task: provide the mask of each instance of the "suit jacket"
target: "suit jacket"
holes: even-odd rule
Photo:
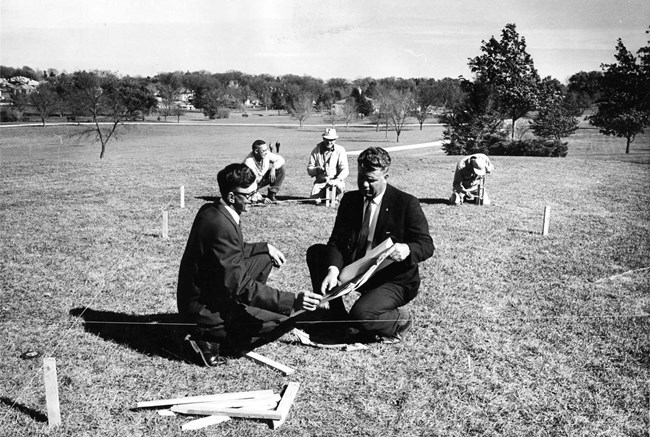
[[[432,256],[435,248],[430,234],[428,223],[417,198],[390,185],[387,185],[380,209],[372,242],[372,248],[389,237],[396,243],[406,243],[410,249],[410,255],[403,261],[391,264],[372,277],[364,287],[368,289],[389,281],[401,285],[414,297],[420,284],[418,263]],[[364,200],[361,191],[353,191],[345,194],[341,200],[332,234],[328,242],[327,256],[329,264],[340,268],[351,263],[362,223]]]
[[[244,263],[244,259],[257,254],[268,253],[267,243],[245,243],[239,226],[224,206],[219,203],[208,203],[200,208],[194,221],[180,266],[177,291],[177,302],[179,313],[200,324],[215,325],[223,323],[223,318],[234,305],[243,304],[264,309],[285,315],[289,315],[295,299],[293,293],[282,292],[255,280],[247,273]]]

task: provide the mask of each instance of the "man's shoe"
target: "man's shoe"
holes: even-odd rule
[[[406,331],[411,328],[412,324],[412,319],[409,314],[403,310],[399,310],[399,316],[401,321],[394,335],[385,337],[380,337],[380,341],[385,344],[394,344],[402,342],[404,340]]]
[[[225,358],[220,355],[220,344],[201,340],[194,340],[189,334],[185,337],[184,342],[186,352],[193,360],[197,364],[209,367],[217,366],[226,362]]]

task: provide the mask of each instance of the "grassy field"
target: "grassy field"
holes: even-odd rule
[[[408,307],[417,320],[404,344],[370,346],[368,351],[344,352],[296,346],[288,336],[257,351],[298,370],[291,378],[241,358],[219,368],[200,368],[179,358],[180,327],[173,326],[177,269],[194,215],[203,202],[196,197],[216,195],[216,174],[225,164],[243,159],[255,138],[281,142],[289,173],[280,197],[306,197],[311,182],[305,171],[309,152],[319,139],[322,128],[231,126],[208,123],[204,126],[132,125],[119,142],[109,143],[105,160],[98,160],[99,147],[75,138],[76,126],[0,129],[0,250],[0,334],[4,346],[0,352],[0,434],[10,436],[165,436],[178,435],[188,418],[159,416],[156,412],[132,410],[137,401],[232,391],[266,389],[281,390],[288,380],[302,383],[287,423],[273,433],[265,422],[234,420],[191,435],[438,436],[494,435],[517,436],[648,436],[650,399],[650,135],[639,136],[626,156],[623,141],[600,136],[596,130],[581,130],[569,140],[568,158],[493,157],[496,170],[486,183],[494,205],[447,207],[456,157],[447,157],[439,148],[394,152],[390,182],[420,198],[437,250],[421,267],[421,294]],[[310,244],[327,241],[336,211],[311,205],[286,204],[255,208],[242,219],[247,241],[269,241],[284,252],[289,262],[271,275],[271,284],[293,292],[309,286],[304,254]],[[63,425],[51,431],[47,426],[41,359],[20,359],[27,349],[56,358]],[[394,133],[354,127],[340,129],[340,144],[357,151],[371,145],[396,146]],[[422,132],[415,126],[402,133],[400,145],[439,140],[442,127],[426,126]],[[541,237],[543,209],[551,206],[550,234]],[[161,210],[169,210],[169,239],[161,238]],[[178,186],[185,185],[186,209],[179,208]]]

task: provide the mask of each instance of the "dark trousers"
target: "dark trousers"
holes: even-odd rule
[[[360,298],[354,303],[349,312],[350,326],[370,334],[385,336],[393,336],[399,324],[399,307],[406,305],[412,299],[402,285],[390,282],[375,284],[371,287],[362,287],[358,290],[361,294]],[[326,244],[317,244],[310,247],[307,252],[307,262],[314,291],[320,294],[320,286],[327,273],[328,267],[325,256]],[[342,298],[330,301],[330,308],[336,311],[344,308]]]
[[[221,314],[223,323],[211,326],[198,326],[192,331],[192,335],[209,342],[228,343],[239,351],[252,350],[252,345],[259,342],[260,338],[271,332],[287,319],[287,316],[263,309],[239,303],[232,302]],[[273,265],[271,257],[267,254],[258,254],[246,259],[244,262],[247,273],[257,282],[266,283]]]
[[[270,182],[270,170],[264,175],[258,184],[258,189],[269,185],[268,192],[276,194],[278,193],[284,180],[285,176],[284,166],[283,166],[275,170],[276,178],[274,182]]]

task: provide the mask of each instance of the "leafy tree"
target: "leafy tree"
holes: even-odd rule
[[[600,97],[601,89],[602,72],[598,71],[593,71],[587,72],[581,71],[572,75],[568,81],[568,100],[575,109],[577,115],[583,114],[585,110],[591,107]]]
[[[33,92],[29,96],[30,101],[36,110],[37,110],[42,121],[43,126],[45,126],[47,118],[56,110],[60,108],[60,100],[54,85],[48,81],[40,83]]]
[[[374,109],[372,101],[367,92],[363,92],[360,87],[352,89],[351,96],[355,100],[356,108],[356,112],[365,116],[367,116],[373,113]]]
[[[200,106],[205,116],[211,119],[215,119],[220,109],[228,106],[229,102],[223,90],[219,88],[214,88],[206,91],[202,91],[200,99]]]
[[[156,87],[161,100],[159,107],[159,111],[166,121],[168,115],[172,115],[173,108],[180,95],[181,90],[183,86],[182,81],[182,77],[180,73],[162,73],[157,76],[157,85]]]
[[[17,114],[18,121],[22,121],[24,117],[24,113],[29,103],[29,99],[26,93],[19,89],[13,91],[11,95],[13,108]]]
[[[627,49],[619,37],[616,50],[615,58],[617,62],[613,64],[602,64],[603,74],[601,83],[602,89],[602,95],[597,104],[598,108],[597,113],[589,118],[589,123],[600,128],[600,132],[606,135],[612,135],[626,139],[626,155],[630,150],[630,144],[634,141],[636,134],[643,133],[650,120],[650,66],[649,62],[650,40],[647,46],[639,50],[639,60]]]
[[[516,121],[537,106],[537,87],[539,80],[538,73],[534,67],[532,58],[526,51],[525,37],[520,37],[516,30],[516,25],[511,23],[502,30],[501,39],[497,40],[493,37],[487,42],[483,41],[481,49],[483,54],[471,59],[469,63],[470,68],[476,77],[476,81],[487,85],[495,97],[496,108],[504,117],[512,119],[511,139],[515,139]]]
[[[488,146],[505,138],[506,134],[500,128],[503,123],[501,117],[494,108],[496,104],[494,100],[494,96],[485,84],[463,80],[461,83],[464,99],[450,108],[442,115],[441,120],[445,125],[443,150],[449,155],[466,155],[476,153],[488,153]]]
[[[557,80],[547,77],[540,83],[538,112],[532,123],[532,129],[535,134],[542,138],[553,138],[558,141],[562,138],[573,134],[578,128],[578,121],[573,115],[573,109],[566,104],[566,97],[562,92],[561,85]]]

